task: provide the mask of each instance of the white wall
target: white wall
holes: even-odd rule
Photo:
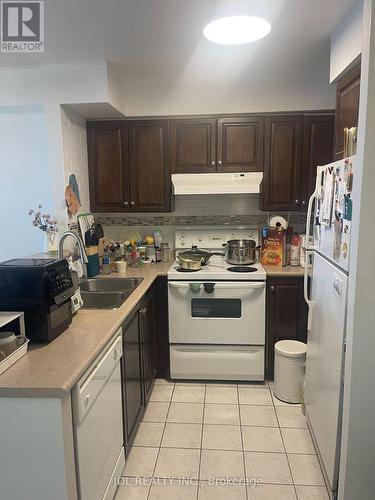
[[[0,149],[1,153],[0,168],[0,211],[2,215],[0,243],[0,261],[11,258],[37,253],[43,251],[44,237],[43,232],[32,226],[31,219],[28,215],[28,209],[37,207],[39,203],[43,205],[43,211],[51,212],[53,208],[53,194],[50,188],[52,180],[46,139],[47,135],[45,110],[39,106],[0,107]]]
[[[375,295],[374,291],[375,275],[374,256],[375,234],[372,229],[375,210],[375,199],[374,195],[375,177],[374,161],[375,153],[375,29],[374,3],[372,0],[365,0],[364,9],[364,30],[361,77],[357,161],[353,187],[353,211],[347,328],[347,347],[344,390],[342,451],[339,484],[339,500],[374,499],[375,420],[375,364],[374,360],[375,346]]]
[[[147,82],[147,80],[124,84],[125,105],[125,115],[130,116],[175,115],[194,114],[246,113],[296,110],[333,109],[335,104],[335,95],[334,88],[328,83],[329,63],[327,59],[325,76],[312,74],[303,78],[292,75],[287,78],[250,79],[248,86],[237,85],[236,81],[226,82],[222,86],[219,80],[197,84],[184,84],[178,80],[172,83],[166,82]]]
[[[363,0],[358,0],[353,8],[344,18],[334,33],[331,38],[330,82],[332,82],[341,75],[346,68],[362,53],[362,33],[363,29],[362,24],[363,4]]]

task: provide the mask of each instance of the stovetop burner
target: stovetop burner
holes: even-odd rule
[[[235,267],[231,267],[227,268],[227,271],[233,272],[244,273],[250,273],[258,271],[258,269],[254,267],[242,266],[233,266]]]
[[[177,267],[176,271],[184,273],[188,273],[200,271],[201,269],[190,269],[180,268],[182,267],[178,268]]]

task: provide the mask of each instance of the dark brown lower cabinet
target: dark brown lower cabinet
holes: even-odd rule
[[[123,327],[123,342],[122,375],[123,406],[124,426],[124,435],[125,453],[128,454],[138,428],[138,425],[144,409],[143,400],[141,357],[140,328],[139,312],[138,307],[126,321]]]
[[[124,438],[126,456],[129,453],[141,419],[150,398],[156,374],[160,377],[167,378],[169,374],[168,325],[166,308],[167,300],[167,277],[160,277],[153,284],[125,321],[123,327],[122,387],[123,396]]]
[[[267,331],[266,354],[266,376],[269,380],[273,380],[274,376],[274,347],[275,343],[281,340],[295,340],[307,342],[307,319],[308,311],[307,306],[304,300],[303,289],[303,277],[275,277],[267,279]]]

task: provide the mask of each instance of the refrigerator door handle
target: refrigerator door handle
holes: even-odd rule
[[[311,236],[311,223],[312,213],[314,202],[318,195],[318,190],[316,189],[311,196],[308,203],[307,217],[306,224],[306,250],[310,250],[314,249],[314,245],[309,242],[314,242],[314,238],[312,234]]]
[[[310,300],[308,290],[309,271],[311,270],[311,275],[312,277],[312,272],[314,253],[313,251],[306,251],[306,260],[304,272],[304,299],[308,306],[307,334],[309,334],[311,327],[313,301]],[[310,265],[310,256],[312,258],[312,262]]]

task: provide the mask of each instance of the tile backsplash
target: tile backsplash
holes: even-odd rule
[[[70,174],[75,174],[79,187],[81,206],[79,212],[84,213],[90,210],[89,188],[88,165],[87,149],[86,126],[86,122],[84,118],[68,109],[61,107],[61,116],[62,138],[64,166],[65,187],[68,183]],[[68,224],[73,224],[77,222],[77,217],[73,215]]]
[[[152,213],[148,214],[144,213],[133,214],[119,213],[95,213],[95,219],[103,224],[107,236],[115,240],[133,238],[138,232],[143,237],[156,229],[160,229],[163,235],[163,239],[172,243],[174,239],[174,231],[176,226],[188,226],[192,225],[213,226],[229,225],[234,226],[244,225],[261,227],[268,224],[269,218],[276,214],[259,211],[259,195],[255,194],[247,195],[202,195],[176,196],[174,211],[170,213],[160,214]],[[297,232],[304,232],[306,214],[293,213],[277,213],[287,219]]]

